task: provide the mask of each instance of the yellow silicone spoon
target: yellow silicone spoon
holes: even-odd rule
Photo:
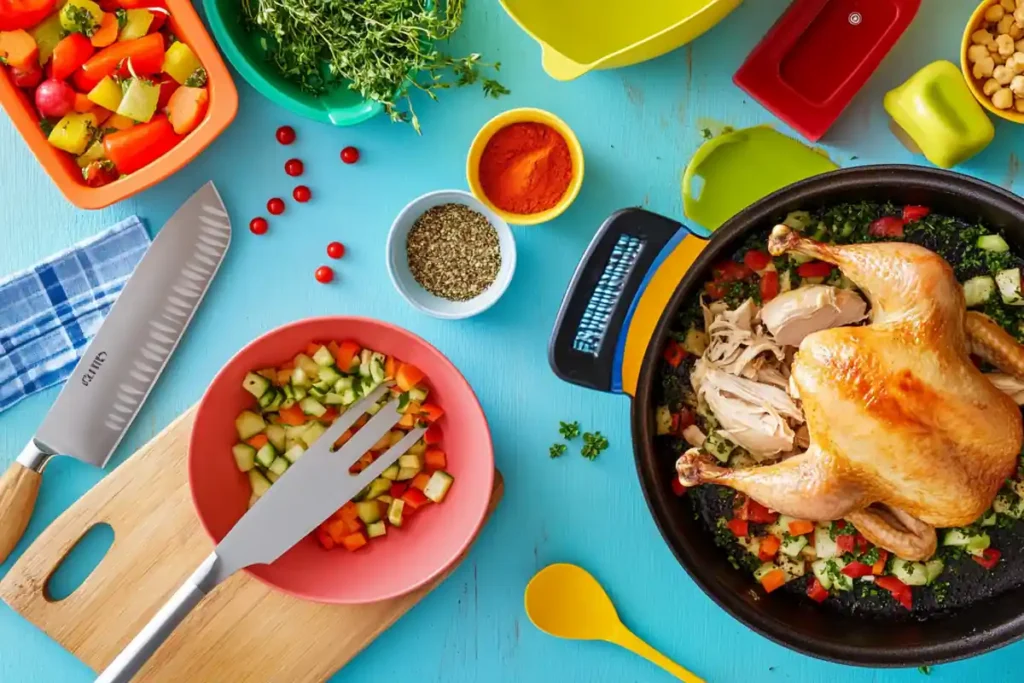
[[[705,681],[667,658],[635,635],[622,623],[610,598],[594,577],[582,568],[571,564],[553,564],[538,572],[529,583],[525,592],[525,609],[533,624],[544,632],[557,637],[582,640],[603,640],[623,647],[659,666],[686,683],[705,683]]]

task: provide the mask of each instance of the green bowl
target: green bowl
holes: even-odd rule
[[[280,75],[265,57],[263,38],[259,32],[247,30],[242,20],[239,0],[203,0],[204,9],[215,39],[230,63],[254,89],[276,104],[306,118],[339,126],[357,125],[383,112],[383,106],[378,102],[362,98],[358,93],[348,89],[347,84],[341,82],[324,96],[316,96],[306,92]]]

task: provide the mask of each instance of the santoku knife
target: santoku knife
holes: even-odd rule
[[[222,262],[230,242],[231,230],[228,214],[213,183],[209,181],[181,206],[161,229],[126,284],[94,339],[86,350],[36,434],[0,479],[0,564],[7,558],[26,529],[38,494],[42,470],[52,455],[66,455],[103,468],[135,417],[180,340]]]

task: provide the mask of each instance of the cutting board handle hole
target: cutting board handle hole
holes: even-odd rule
[[[108,523],[98,523],[89,528],[62,559],[49,576],[44,587],[44,596],[48,601],[57,602],[64,600],[77,590],[88,578],[107,554],[114,541],[114,530]]]

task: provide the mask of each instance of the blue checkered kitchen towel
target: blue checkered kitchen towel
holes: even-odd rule
[[[132,216],[95,236],[32,267],[0,280],[0,412],[34,393],[63,382],[72,371],[89,342],[96,334],[109,310],[151,242],[145,228],[138,216]]]

